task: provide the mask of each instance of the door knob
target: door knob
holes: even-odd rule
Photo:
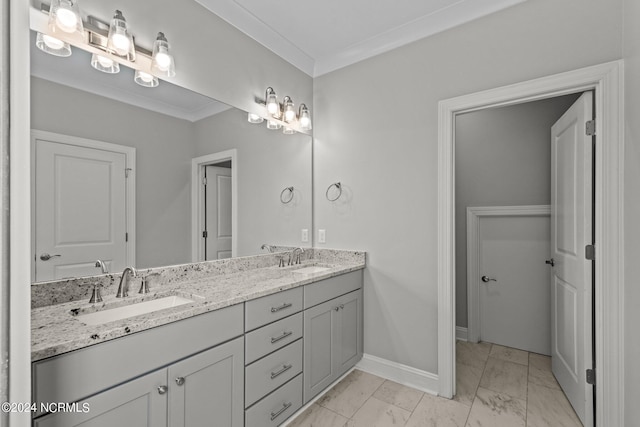
[[[56,257],[60,257],[62,256],[61,254],[57,254],[51,255],[47,253],[43,253],[40,255],[40,259],[43,261],[47,261],[52,258]]]
[[[494,278],[491,278],[485,275],[486,276],[482,276],[481,279],[483,282],[487,283],[491,281],[498,281]]]
[[[545,259],[545,264],[551,265],[553,268],[555,264],[553,257],[552,259],[546,260]]]

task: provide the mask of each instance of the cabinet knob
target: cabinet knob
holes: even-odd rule
[[[157,387],[158,393],[162,395],[167,393],[168,389],[169,388],[165,385],[164,385]]]
[[[339,311],[340,307],[338,306],[334,307],[335,312],[336,311]]]
[[[177,377],[175,380],[175,381],[178,386],[182,386],[185,382],[185,378],[183,377]]]
[[[340,307],[340,309],[344,309],[344,304],[342,304],[338,307]]]

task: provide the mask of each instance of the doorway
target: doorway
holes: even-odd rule
[[[454,158],[455,118],[458,114],[493,107],[511,105],[594,89],[595,107],[599,114],[595,122],[600,143],[595,145],[596,173],[594,182],[596,198],[594,232],[599,255],[595,260],[595,356],[599,368],[595,371],[597,416],[595,426],[618,425],[623,417],[622,396],[624,380],[621,360],[623,304],[620,299],[622,283],[623,260],[621,176],[620,172],[623,162],[621,95],[622,91],[622,61],[608,63],[446,100],[439,102],[438,215],[438,360],[438,372],[440,395],[451,398],[455,391],[455,251]]]

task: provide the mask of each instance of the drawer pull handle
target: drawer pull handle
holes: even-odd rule
[[[281,409],[274,413],[273,411],[271,414],[271,421],[273,421],[278,417],[290,407],[292,406],[292,403],[290,402],[286,403],[284,403]]]
[[[271,372],[271,379],[275,379],[275,378],[284,373],[293,367],[292,363],[288,365],[283,365],[283,366],[279,371],[275,372]]]
[[[292,303],[284,303],[283,305],[276,307],[272,307],[271,310],[272,313],[275,313],[284,309],[288,308],[292,306]]]
[[[185,378],[183,377],[177,377],[175,380],[177,385],[180,386],[182,386],[185,382]]]
[[[291,331],[284,331],[283,334],[277,337],[272,337],[271,339],[271,343],[273,344],[284,339],[289,336],[293,334],[293,332]]]

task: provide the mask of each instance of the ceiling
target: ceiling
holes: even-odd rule
[[[318,76],[478,18],[519,3],[526,0],[324,0],[320,1],[302,0],[194,0],[311,76]]]

